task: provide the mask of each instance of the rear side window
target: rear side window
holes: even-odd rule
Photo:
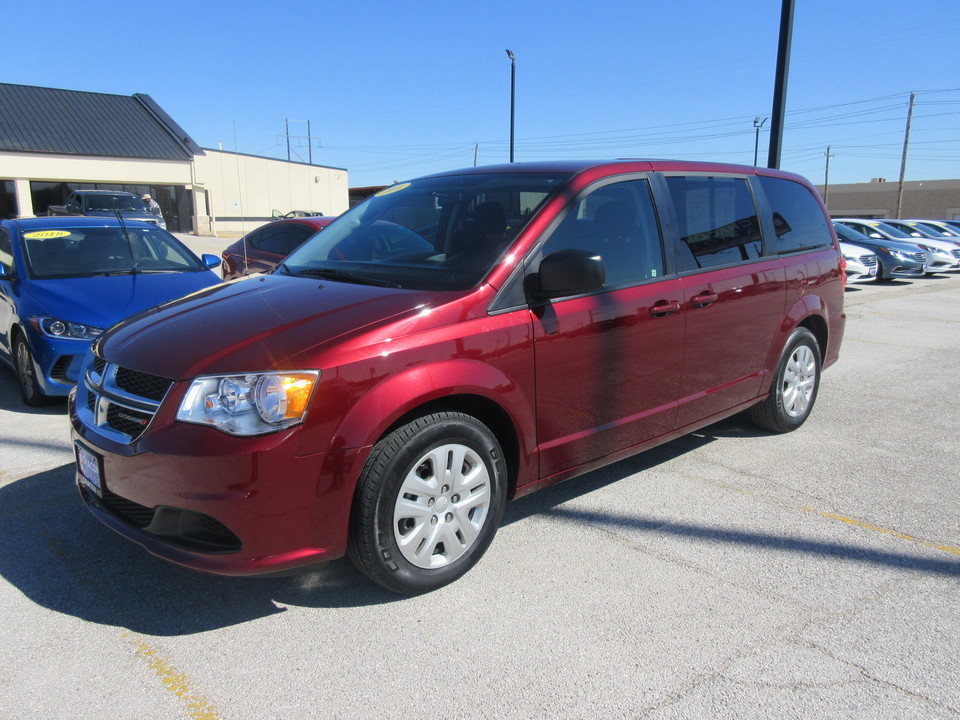
[[[314,235],[317,231],[310,227],[302,226],[297,226],[290,229],[289,253],[291,252],[303,244],[306,240]]]
[[[680,271],[739,263],[759,258],[763,252],[759,220],[750,187],[745,179],[729,177],[674,176],[666,178],[679,226],[681,243],[678,249],[678,267]]]
[[[288,228],[285,226],[272,226],[268,225],[257,237],[251,239],[251,244],[258,249],[275,254],[284,255],[288,253]]]
[[[828,222],[819,204],[809,190],[799,183],[784,179],[760,176],[758,179],[771,210],[775,236],[768,250],[772,254],[781,254],[827,246],[832,243]]]

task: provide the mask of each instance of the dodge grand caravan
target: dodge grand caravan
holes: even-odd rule
[[[369,578],[396,592],[415,595],[454,581],[476,563],[493,539],[507,500],[637,453],[744,410],[763,428],[782,433],[801,426],[815,403],[822,369],[836,361],[843,332],[843,267],[834,232],[813,186],[795,175],[750,167],[665,161],[616,161],[504,165],[444,173],[393,185],[344,214],[269,274],[237,280],[142,313],[109,330],[92,345],[69,406],[81,498],[100,520],[161,558],[202,571],[231,575],[283,572],[347,554]]]

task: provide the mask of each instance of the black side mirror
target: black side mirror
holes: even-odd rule
[[[601,258],[598,254],[576,249],[556,251],[541,260],[537,281],[531,287],[531,294],[539,299],[543,299],[582,294],[602,288],[605,283],[605,269]]]

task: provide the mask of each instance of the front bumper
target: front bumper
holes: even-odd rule
[[[26,334],[34,360],[37,379],[45,395],[53,397],[65,397],[77,383],[83,358],[89,346],[89,341],[58,339],[37,335],[32,329]]]
[[[72,437],[78,455],[85,452],[87,472],[93,457],[100,486],[97,492],[78,466],[77,479],[81,497],[96,517],[120,534],[137,543],[153,555],[191,569],[223,575],[247,575],[283,572],[342,556],[346,550],[347,531],[355,481],[367,453],[362,450],[337,451],[297,456],[297,429],[255,438],[233,438],[214,429],[174,422],[151,427],[140,440],[130,445],[119,444],[79,421],[73,392],[69,402]]]

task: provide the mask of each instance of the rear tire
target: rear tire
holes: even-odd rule
[[[750,409],[751,420],[760,427],[778,433],[788,432],[800,428],[811,412],[817,397],[821,372],[821,352],[815,336],[806,328],[798,327],[793,331],[786,344],[767,398]]]
[[[462,576],[480,559],[492,541],[501,520],[506,500],[507,476],[501,448],[492,432],[474,417],[454,412],[438,412],[409,422],[384,437],[374,447],[366,463],[355,494],[347,553],[356,566],[375,582],[392,591],[408,595],[424,594],[450,583]]]

